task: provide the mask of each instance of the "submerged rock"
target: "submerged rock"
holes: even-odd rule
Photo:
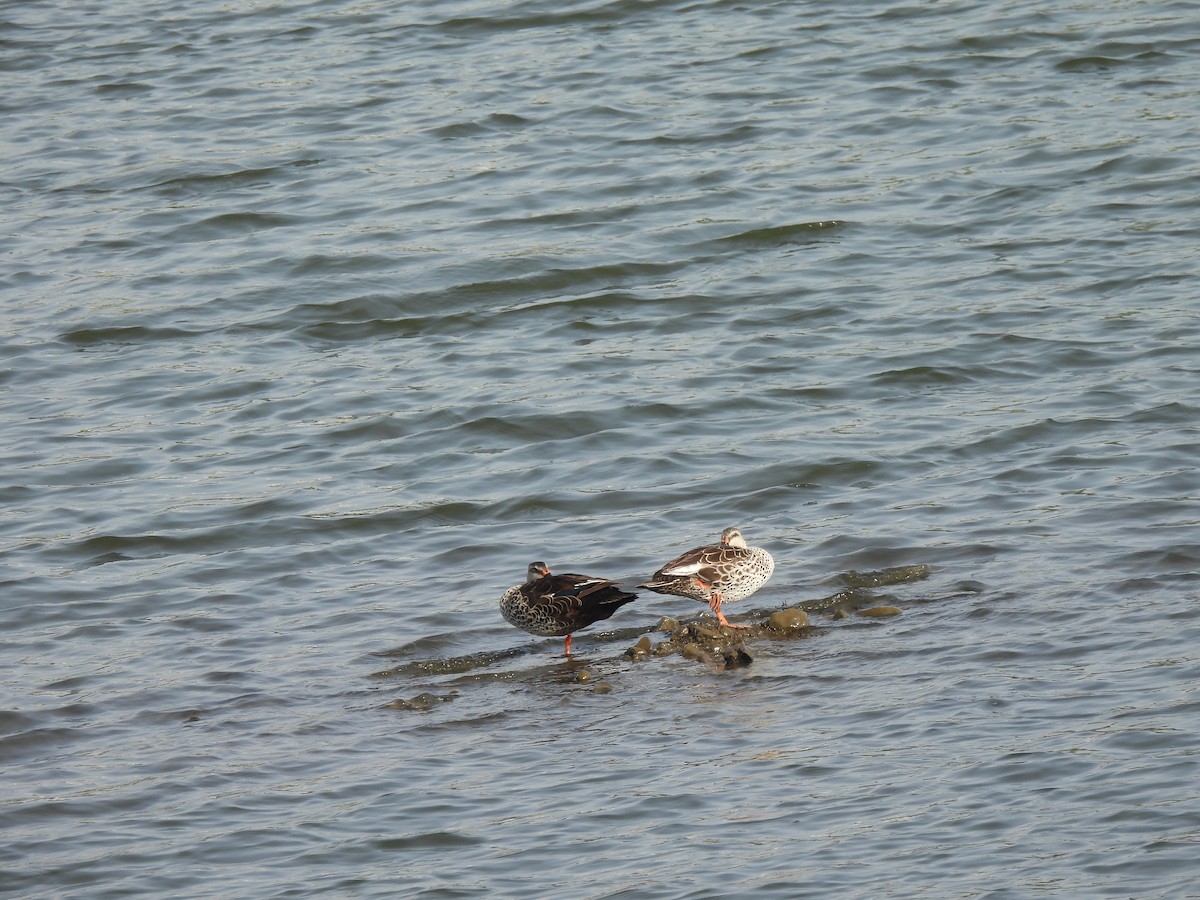
[[[828,597],[800,602],[792,606],[770,612],[748,610],[742,617],[744,624],[739,627],[720,626],[711,616],[681,623],[670,617],[662,617],[653,630],[663,636],[655,643],[649,634],[642,634],[634,645],[624,651],[625,658],[640,662],[652,657],[663,657],[677,654],[686,659],[725,669],[743,667],[752,663],[753,658],[746,648],[756,639],[768,639],[773,641],[802,639],[821,633],[822,627],[811,622],[810,615],[829,620],[844,620],[852,615],[876,618],[900,615],[902,610],[889,602],[895,598],[858,586],[843,589]],[[852,581],[874,584],[902,582],[927,577],[931,570],[929,566],[909,566],[864,573],[852,573]]]
[[[743,648],[739,647],[732,652],[725,654],[724,659],[726,669],[740,668],[748,666],[753,662],[752,658]]]
[[[679,651],[679,645],[669,638],[661,642],[653,648],[653,655],[658,656],[663,656],[670,655]]]
[[[770,615],[767,625],[772,631],[786,634],[807,627],[809,623],[807,614],[802,610],[794,608],[790,608],[776,611]]]
[[[451,691],[447,694],[441,695],[424,692],[408,699],[400,698],[385,704],[386,708],[402,710],[427,711],[437,704],[451,701],[458,696],[458,691]]]
[[[724,631],[718,627],[712,627],[699,622],[692,622],[683,626],[672,633],[672,639],[678,642],[703,645],[710,648],[714,648],[722,643],[724,639]]]
[[[752,659],[743,647],[744,639],[759,626],[754,626],[748,629],[731,629],[700,622],[691,622],[677,628],[655,651],[656,655],[665,655],[672,652],[677,652],[686,659],[718,667],[733,668],[748,665]]]
[[[687,643],[682,646],[680,650],[680,655],[687,659],[703,662],[711,662],[712,658],[710,653],[698,645],[693,643]]]
[[[892,567],[879,570],[866,572],[851,571],[842,574],[841,579],[844,584],[851,588],[868,588],[886,586],[908,583],[928,578],[932,571],[932,567],[926,564]]]

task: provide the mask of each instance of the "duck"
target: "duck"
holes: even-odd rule
[[[723,603],[738,601],[751,595],[765,584],[774,571],[774,559],[765,549],[748,546],[739,528],[729,527],[722,532],[718,543],[691,549],[661,567],[642,587],[658,593],[685,597],[707,603],[722,627],[745,628],[749,626],[730,624],[722,610]]]
[[[554,575],[544,561],[535,561],[528,566],[526,582],[509,588],[501,597],[500,610],[504,619],[515,627],[538,636],[565,636],[564,655],[570,656],[573,632],[610,617],[622,606],[636,599],[637,594],[621,590],[613,581],[604,578],[568,573]]]

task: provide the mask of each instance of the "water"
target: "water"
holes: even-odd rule
[[[1198,755],[1197,274],[1200,76],[1194,10],[1186,3],[991,3],[467,2],[208,5],[8,4],[3,13],[3,334],[0,340],[3,829],[0,890],[11,896],[809,897],[1200,896]],[[700,604],[649,594],[576,638],[576,656],[505,625],[496,602],[532,559],[632,583],[732,523],[776,556],[776,575],[757,596],[727,609],[736,622],[839,594],[858,572],[929,565],[929,575],[870,588],[866,599],[904,611],[879,620],[814,611],[812,637],[747,642],[752,665],[730,670],[668,656],[633,662],[622,653],[664,616],[701,617]]]

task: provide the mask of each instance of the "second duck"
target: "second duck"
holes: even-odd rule
[[[730,624],[722,612],[722,604],[746,598],[763,586],[774,571],[774,560],[765,549],[748,546],[739,529],[730,526],[722,532],[719,543],[695,548],[684,553],[655,572],[650,581],[640,586],[659,593],[686,597],[709,604],[720,625],[733,628],[745,628],[749,626]]]

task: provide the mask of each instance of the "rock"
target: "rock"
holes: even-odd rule
[[[865,572],[852,571],[845,573],[841,576],[843,583],[852,588],[869,588],[909,583],[928,578],[932,572],[932,566],[922,564],[887,568],[875,571]]]
[[[720,629],[710,627],[703,624],[694,622],[686,626],[683,630],[687,639],[695,643],[703,644],[710,647],[720,644],[724,638]]]
[[[387,708],[402,710],[429,711],[435,704],[452,701],[457,695],[457,691],[451,691],[444,695],[437,695],[427,692],[419,694],[409,699],[398,698],[384,705]]]
[[[639,661],[645,659],[649,654],[651,650],[651,641],[647,635],[643,635],[635,645],[625,651],[625,656],[634,660]]]
[[[845,609],[838,609],[833,612],[832,617],[834,620],[838,620],[847,618],[849,614]]]
[[[581,684],[587,684],[592,678],[590,671],[583,669],[575,673],[575,682]]]
[[[893,606],[877,606],[866,609],[859,610],[857,614],[866,617],[884,617],[900,615],[902,611],[900,608]]]
[[[680,626],[676,619],[669,617],[663,617],[660,621],[657,627],[658,631],[670,633],[674,631]]]
[[[687,643],[682,646],[680,653],[685,659],[704,662],[709,661],[710,656],[707,651],[694,643]]]
[[[740,668],[748,666],[753,662],[752,658],[744,649],[739,647],[733,651],[725,654],[724,658],[726,669]]]
[[[773,631],[783,633],[794,632],[808,626],[809,622],[806,613],[799,609],[789,608],[772,613],[768,622],[768,627]]]
[[[612,690],[612,686],[609,682],[603,681],[599,681],[594,684],[592,689],[594,693],[601,694],[609,694]]]

